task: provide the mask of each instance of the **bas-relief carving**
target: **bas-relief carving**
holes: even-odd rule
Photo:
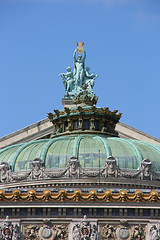
[[[24,240],[26,240],[33,239],[38,240],[39,236],[38,234],[39,228],[39,227],[35,225],[31,225],[27,226],[24,228],[25,230],[24,236]]]
[[[98,228],[96,224],[89,221],[88,220],[86,216],[84,216],[84,218],[81,222],[74,224],[73,225],[71,229],[70,239],[75,240],[97,240],[99,239]]]
[[[63,224],[55,225],[51,223],[44,223],[43,225],[41,224],[36,224],[28,225],[24,227],[24,240],[28,240],[32,239],[39,240],[43,239],[54,240],[67,240],[68,238],[68,226]]]
[[[112,240],[110,239],[119,240],[124,240],[122,239],[129,240],[144,240],[145,238],[146,233],[145,232],[145,226],[141,225],[138,225],[132,226],[126,223],[125,223],[121,225],[112,225],[108,224],[104,225],[101,226],[101,239],[104,240]]]
[[[102,227],[101,228],[101,236],[102,240],[103,240],[107,239],[106,240],[110,239],[108,240],[113,239],[117,238],[116,237],[116,227],[112,225],[106,224],[108,225],[106,225]]]
[[[18,223],[11,221],[10,221],[8,216],[7,216],[5,221],[0,222],[0,240],[20,240],[20,227]]]
[[[159,234],[159,230],[157,226],[156,225],[152,225],[150,228],[149,232],[149,236],[150,240],[159,240],[160,238]]]
[[[144,227],[141,227],[143,226],[139,224],[138,226],[134,226],[132,229],[131,238],[131,240],[141,240],[145,239],[145,232]]]
[[[159,240],[160,238],[160,222],[153,221],[147,224],[147,233],[146,240]]]

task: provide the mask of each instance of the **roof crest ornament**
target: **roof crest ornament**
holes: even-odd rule
[[[62,79],[65,88],[66,94],[64,98],[65,99],[72,100],[74,99],[75,104],[82,103],[80,102],[85,103],[85,102],[90,105],[96,104],[98,97],[95,96],[93,92],[94,82],[98,75],[94,74],[95,73],[90,73],[90,67],[85,67],[86,52],[83,48],[84,42],[79,42],[76,43],[77,47],[74,52],[73,57],[74,62],[73,65],[73,73],[71,67],[67,67],[67,72],[65,73],[61,73],[60,75]],[[78,53],[79,55],[76,54]]]

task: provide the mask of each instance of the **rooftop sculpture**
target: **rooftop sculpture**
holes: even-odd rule
[[[74,52],[73,56],[74,60],[73,69],[73,73],[71,67],[67,67],[67,72],[65,73],[61,73],[60,75],[62,79],[65,89],[66,93],[65,98],[73,99],[74,96],[78,96],[79,94],[83,92],[84,89],[87,90],[87,94],[90,96],[94,96],[93,91],[94,83],[95,79],[99,76],[92,73],[90,73],[90,68],[88,67],[87,66],[85,70],[85,66],[86,52],[83,48],[84,42],[83,43],[79,42],[80,43],[75,43],[77,44],[77,48]],[[83,54],[77,56],[77,53],[80,54],[78,53]]]

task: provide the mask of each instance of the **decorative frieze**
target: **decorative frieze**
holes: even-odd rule
[[[31,170],[27,171],[13,172],[10,166],[5,162],[1,163],[0,168],[0,182],[4,183],[31,180],[49,179],[60,178],[76,178],[74,179],[85,177],[83,178],[90,177],[99,177],[104,179],[109,178],[125,178],[136,179],[134,178],[145,180],[160,180],[160,176],[159,172],[154,172],[152,169],[152,164],[149,159],[144,159],[141,164],[139,169],[135,170],[125,169],[120,169],[117,164],[116,159],[112,156],[108,157],[103,167],[99,169],[95,168],[96,169],[88,168],[82,168],[78,159],[73,156],[68,160],[68,164],[66,166],[63,170],[53,169],[47,169],[43,166],[43,162],[39,159],[34,159],[31,166]]]
[[[145,228],[145,226],[143,225],[130,225],[126,223],[118,225],[112,225],[108,224],[104,225],[101,226],[101,239],[104,240],[112,240],[110,239],[119,240],[124,240],[122,239],[129,240],[144,240],[146,235]]]
[[[147,194],[139,190],[134,193],[128,193],[124,190],[122,190],[118,193],[112,193],[112,191],[111,190],[107,190],[102,193],[98,193],[94,190],[90,190],[88,193],[79,191],[81,190],[76,190],[72,193],[68,192],[65,190],[61,190],[60,189],[58,193],[53,193],[49,190],[47,189],[45,190],[41,193],[35,191],[35,190],[31,189],[27,192],[19,192],[21,191],[17,189],[10,193],[3,191],[5,190],[0,190],[0,201],[62,201],[60,202],[67,201],[77,201],[75,202],[81,201],[85,202],[87,201],[108,202],[160,202],[160,193],[159,195],[157,191],[154,191],[154,190]]]
[[[68,238],[68,226],[63,224],[52,224],[51,222],[47,222],[43,224],[36,224],[28,225],[24,227],[24,240],[28,240],[33,239],[38,240],[42,239],[55,240],[67,240]]]

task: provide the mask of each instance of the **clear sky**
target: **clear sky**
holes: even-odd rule
[[[97,105],[103,107],[108,107],[112,110],[117,109],[123,113],[121,121],[144,132],[156,137],[160,139],[160,112],[159,108],[160,76],[160,0],[154,0],[38,0],[0,0],[0,112],[0,137],[1,137],[46,118],[48,112],[53,112],[54,109],[62,109],[61,100],[65,93],[63,84],[59,74],[66,71],[67,66],[73,66],[73,52],[76,47],[75,43],[78,41],[85,41],[84,47],[87,53],[86,66],[90,66],[92,72],[99,75],[95,82],[94,93],[99,96]]]

